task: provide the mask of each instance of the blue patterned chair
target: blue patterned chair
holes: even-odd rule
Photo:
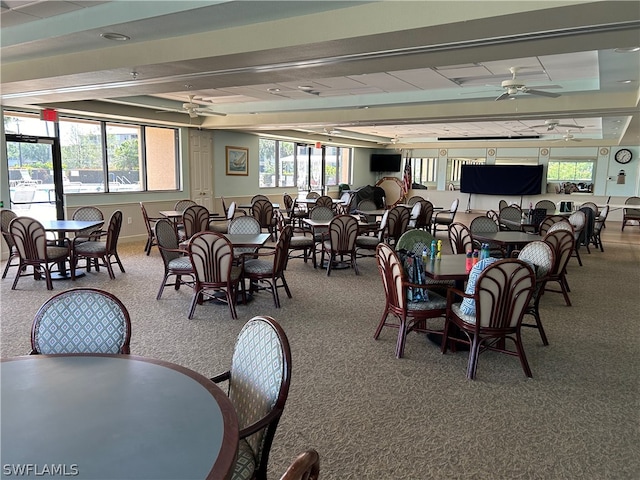
[[[58,354],[81,353],[130,354],[131,323],[128,311],[121,301],[109,292],[91,288],[76,288],[55,295],[42,305],[36,314],[33,322],[31,336],[32,354]]]
[[[552,271],[555,264],[555,253],[553,247],[549,243],[542,241],[536,241],[526,244],[518,254],[517,258],[526,262],[535,267],[535,288],[530,302],[526,310],[525,314],[532,315],[535,320],[535,324],[527,323],[522,322],[522,326],[530,327],[538,329],[543,343],[546,346],[548,342],[541,320],[539,309],[540,300],[544,292],[545,285],[549,276]]]
[[[160,300],[165,286],[174,286],[177,291],[182,284],[193,285],[194,273],[190,258],[186,255],[186,251],[179,248],[179,240],[173,224],[167,219],[161,219],[156,222],[154,229],[154,236],[157,240],[157,244],[164,264],[164,277],[156,298]],[[190,277],[192,281],[188,282],[184,281],[183,277]],[[175,277],[174,283],[168,283],[171,276]]]
[[[273,318],[265,316],[257,316],[248,321],[239,333],[235,346],[230,370],[211,378],[214,383],[228,382],[228,395],[235,409],[240,429],[240,438],[237,458],[232,480],[252,479],[263,480],[267,479],[267,467],[271,445],[288,396],[291,373],[291,352],[287,336],[281,327]]]
[[[470,344],[467,372],[467,379],[474,379],[476,375],[478,358],[481,352],[492,350],[518,357],[525,375],[530,378],[532,374],[527,361],[521,337],[521,328],[522,320],[535,288],[535,279],[533,270],[528,264],[520,260],[511,258],[500,260],[490,257],[475,265],[469,275],[469,280],[465,292],[451,287],[447,293],[446,319],[441,346],[442,353],[446,353],[450,340]],[[455,325],[469,339],[453,338],[451,324]],[[515,343],[515,351],[507,349],[504,344],[507,338]]]

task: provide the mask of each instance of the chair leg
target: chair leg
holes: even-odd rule
[[[524,372],[526,376],[530,378],[532,377],[532,373],[525,354],[523,345],[522,340],[520,335],[520,331],[517,331],[515,341],[519,359]]]
[[[356,261],[356,255],[354,250],[351,254],[351,263],[356,275],[359,275],[359,270]]]
[[[480,342],[477,335],[474,335],[470,346],[469,355],[468,367],[467,372],[467,378],[473,380],[476,376],[478,356],[479,356]]]
[[[190,309],[188,315],[188,319],[192,319],[195,311],[196,305],[198,302],[198,298],[200,297],[201,291],[202,290],[197,287],[194,288],[194,293],[190,307]]]
[[[399,329],[395,354],[398,359],[402,358],[404,354],[404,349],[406,341],[407,330],[406,317],[401,317],[400,320]]]
[[[388,307],[388,305],[386,305],[382,317],[374,334],[373,338],[376,340],[378,339],[382,329],[385,325],[386,320],[389,314]]]
[[[235,307],[237,296],[235,290],[232,288],[228,288],[225,292],[227,300],[231,313],[232,319],[238,319]]]

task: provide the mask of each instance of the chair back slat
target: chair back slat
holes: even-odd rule
[[[183,213],[183,221],[185,232],[185,237],[188,239],[197,233],[208,230],[209,221],[209,212],[207,208],[201,205],[193,205],[186,208]]]

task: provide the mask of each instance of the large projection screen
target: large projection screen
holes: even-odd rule
[[[536,195],[542,193],[543,165],[462,165],[461,172],[460,190],[464,193],[494,195]]]

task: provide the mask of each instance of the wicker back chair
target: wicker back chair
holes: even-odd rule
[[[183,213],[183,221],[185,238],[189,239],[197,233],[207,230],[209,225],[209,212],[207,208],[201,205],[196,204],[186,208]]]
[[[42,271],[44,271],[47,289],[52,291],[53,287],[51,276],[53,266],[66,261],[73,263],[70,246],[67,241],[64,246],[52,245],[48,244],[45,230],[41,223],[34,219],[29,217],[18,216],[9,223],[9,232],[13,239],[19,258],[18,270],[11,289],[15,290],[20,277],[30,275],[25,271],[30,265],[34,271],[33,275],[38,279]],[[75,280],[75,270],[71,267],[71,278]]]
[[[146,208],[142,202],[140,202],[141,211],[147,232],[147,240],[145,246],[145,251],[147,256],[150,255],[151,250],[154,245],[157,245],[157,241],[155,235],[155,224],[163,217],[149,217]]]
[[[623,231],[628,222],[632,221],[636,221],[640,223],[640,197],[635,196],[625,199],[625,205],[626,206],[623,210],[623,217],[622,226],[621,230]]]
[[[426,320],[445,316],[446,310],[446,303],[445,298],[432,291],[427,292],[427,301],[413,302],[408,300],[407,289],[415,287],[424,289],[426,285],[414,285],[410,283],[404,268],[396,252],[388,244],[380,243],[376,250],[376,259],[385,292],[385,307],[373,339],[378,339],[383,327],[390,327],[398,329],[395,353],[397,358],[403,358],[407,334],[411,331],[435,332],[435,329],[429,329]],[[398,321],[392,321],[391,316]],[[415,231],[422,233],[427,232]]]
[[[237,319],[236,307],[237,297],[242,270],[239,266],[234,265],[234,254],[232,244],[223,234],[205,231],[195,234],[189,242],[187,249],[195,275],[194,294],[188,316],[190,320],[193,316],[197,304],[202,302],[203,295],[219,301],[225,299],[228,305],[233,319]]]
[[[510,258],[496,261],[482,269],[481,264],[476,265],[471,271],[467,288],[468,293],[452,288],[447,291],[447,304],[446,319],[442,341],[442,352],[445,353],[449,344],[449,335],[452,323],[467,336],[470,348],[467,372],[467,378],[474,379],[476,375],[478,358],[481,352],[492,350],[518,357],[526,377],[532,376],[525,354],[521,336],[521,323],[535,287],[535,279],[532,267],[520,260]],[[474,303],[475,314],[465,313],[465,307],[458,301],[459,297]],[[503,342],[509,338],[515,345],[515,351],[506,349]],[[458,338],[454,338],[458,342],[463,341]]]
[[[7,209],[0,209],[0,226],[1,232],[9,250],[9,255],[2,276],[3,280],[6,276],[10,267],[19,265],[19,254],[15,246],[15,243],[13,238],[9,231],[9,225],[13,219],[17,217],[17,214],[11,210]],[[14,259],[18,260],[18,263],[11,263]]]
[[[467,252],[473,250],[473,242],[470,231],[467,226],[459,222],[455,222],[450,225],[448,230],[451,249],[453,254],[462,254]]]
[[[91,271],[91,260],[93,260],[97,272],[99,269],[101,259],[107,269],[111,279],[115,279],[115,275],[111,264],[117,263],[122,273],[126,273],[117,251],[117,246],[122,224],[122,212],[116,209],[111,216],[109,221],[107,230],[97,231],[86,237],[75,236],[73,243],[72,271],[74,271],[78,260],[84,258],[87,262],[86,267],[87,271]]]
[[[179,240],[173,225],[168,219],[161,219],[154,225],[154,233],[164,265],[164,277],[156,297],[158,301],[161,297],[165,286],[174,286],[177,291],[182,284],[193,285],[194,271],[189,257],[185,255],[185,250],[179,248]],[[174,283],[167,283],[172,276],[176,277]],[[185,276],[190,278],[189,283],[182,280]]]
[[[327,267],[327,276],[329,276],[336,260],[337,256],[349,255],[351,259],[351,265],[357,276],[359,273],[356,261],[356,239],[358,235],[358,221],[353,215],[338,215],[331,220],[326,237],[322,244],[321,264],[324,264],[325,252],[328,256]]]
[[[575,242],[575,238],[571,230],[557,229],[553,231],[549,231],[542,239],[547,242],[553,247],[555,256],[555,264],[547,279],[547,285],[545,285],[545,291],[560,293],[564,296],[565,302],[567,306],[571,306],[571,302],[568,293],[570,290],[566,277],[566,270],[568,262],[574,249]],[[548,284],[552,282],[559,286],[559,290],[549,289]]]

